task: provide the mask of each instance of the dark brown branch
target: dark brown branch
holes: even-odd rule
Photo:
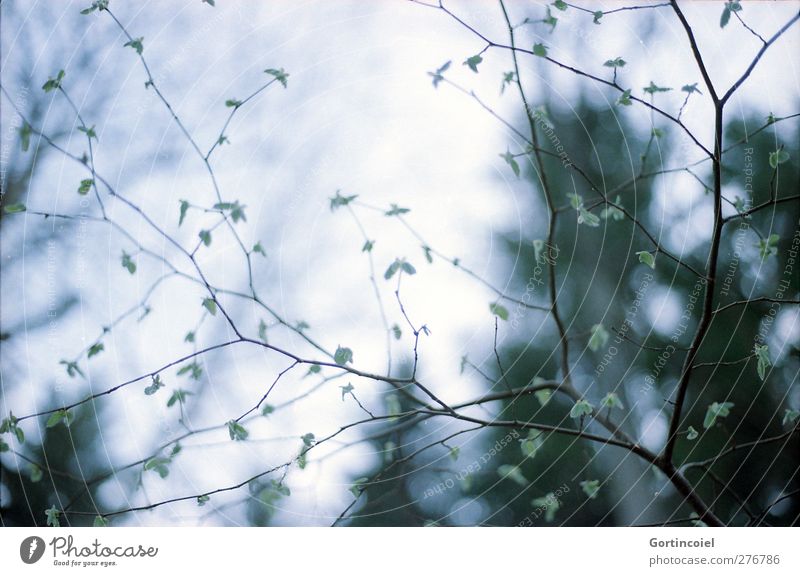
[[[780,29],[763,45],[741,77],[734,83],[720,100],[720,104],[724,105],[740,86],[745,82],[752,72],[769,47],[793,25],[800,17],[800,10],[794,17],[793,17]]]
[[[739,306],[752,304],[758,302],[769,302],[785,304],[800,304],[800,300],[788,299],[778,299],[767,297],[759,297],[746,300],[738,301],[716,308],[712,314],[716,314],[728,309]]]
[[[703,78],[706,87],[715,105],[719,104],[719,98],[709,75],[695,39],[694,34],[692,29],[678,5],[677,0],[671,0],[671,5],[686,32],[687,37],[689,41],[694,58]]]

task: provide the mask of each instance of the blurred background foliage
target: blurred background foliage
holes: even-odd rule
[[[529,437],[527,431],[486,428],[458,436],[412,457],[416,451],[466,427],[420,419],[407,426],[396,421],[364,427],[369,452],[358,475],[345,471],[357,500],[342,523],[362,526],[481,525],[614,525],[656,523],[669,519],[691,524],[689,510],[662,475],[623,450],[555,434]],[[545,157],[544,166],[560,211],[557,229],[559,305],[569,327],[572,370],[577,386],[595,406],[607,392],[616,391],[625,408],[611,411],[626,431],[656,451],[663,442],[669,405],[684,355],[679,349],[659,374],[654,390],[644,389],[644,380],[666,345],[695,285],[695,277],[663,256],[652,273],[634,254],[652,247],[630,220],[604,220],[595,228],[578,224],[568,194],[577,192],[587,202],[597,199],[588,186],[556,158]],[[83,511],[104,508],[117,495],[144,491],[142,462],[111,467],[101,424],[116,416],[101,401],[79,407],[73,425],[48,429],[0,457],[0,521],[9,526],[43,524],[42,511],[61,501]],[[683,421],[701,432],[707,407],[713,402],[733,402],[735,411],[692,442],[682,437],[677,446],[678,461],[711,459],[723,448],[785,433],[784,410],[796,406],[799,359],[797,310],[784,305],[768,336],[775,366],[765,382],[758,377],[754,360],[695,371]],[[538,100],[573,162],[607,190],[639,174],[689,164],[684,136],[668,122],[655,122],[664,134],[653,139],[650,125],[598,100],[593,89],[582,86],[566,108],[563,99],[543,90]],[[713,464],[708,474],[699,468],[686,473],[716,513],[742,526],[781,495],[798,490],[798,435],[754,449],[743,448]],[[475,367],[469,359],[459,367],[467,376],[477,376],[484,394],[560,377],[557,334],[551,319],[536,310],[525,310],[515,327],[500,321],[499,367],[490,353]],[[698,238],[685,249],[668,243],[690,265],[701,270],[706,262],[709,195],[690,177],[674,179],[670,174],[643,178],[619,190],[620,202],[646,227],[665,239],[676,226],[675,205],[698,209],[689,234]],[[791,239],[797,231],[800,206],[794,200],[752,216],[729,295],[716,297],[720,305],[760,295],[772,296],[788,262]],[[492,242],[499,242],[506,294],[522,295],[536,264],[533,241],[544,238],[547,208],[542,199],[540,180],[532,163],[519,157],[526,192],[517,199],[521,227],[493,230]],[[753,206],[769,200],[772,186],[779,198],[798,193],[800,148],[794,119],[751,136],[746,146],[753,149]],[[202,509],[214,523],[262,525],[305,523],[329,524],[337,518],[308,504],[305,518],[281,513],[293,493],[276,476],[251,481],[236,500]],[[735,361],[750,355],[771,303],[762,302],[720,313],[700,351],[699,362]],[[3,235],[3,295],[7,303],[31,285],[22,284],[24,260],[4,256],[24,254],[35,261],[46,255],[49,240],[60,237],[51,221],[21,228],[15,216],[0,212]],[[26,90],[23,108],[34,125],[46,121],[56,141],[72,132],[74,118],[45,99],[28,70],[58,70],[60,62],[31,62],[37,50],[16,45],[13,62],[4,60],[3,86],[12,78]],[[36,168],[55,152],[35,138],[28,152],[22,152],[7,106],[4,118],[3,205],[20,202],[35,181]],[[558,425],[577,424],[568,415],[572,403],[555,394],[546,403],[534,395],[485,405],[483,415]],[[3,388],[19,385],[20,369],[7,346],[46,337],[48,318],[44,309],[2,323]],[[72,70],[95,70],[107,37],[101,34],[72,37],[71,28],[45,15],[14,42],[37,43],[44,32],[62,34],[61,44],[81,43],[80,57],[70,63]],[[600,376],[595,375],[648,272],[654,278],[627,334],[634,342],[617,343],[618,353]],[[730,199],[743,194],[744,145],[725,155],[722,190]],[[736,142],[765,124],[759,110],[745,110],[726,124],[725,143]],[[796,494],[771,510],[764,521],[776,525],[796,524],[800,515],[800,497]],[[736,257],[738,221],[726,225],[718,270],[723,277]],[[63,317],[83,303],[82,295],[66,283],[52,308]],[[24,29],[26,14],[19,3],[2,3],[4,29]],[[593,351],[587,346],[592,327],[600,322],[608,329],[609,342]],[[85,108],[101,110],[113,93],[86,89]],[[762,262],[756,244],[773,233],[780,237],[775,254]],[[769,153],[782,145],[791,158],[776,171],[768,163]],[[697,308],[679,345],[688,346],[699,314]],[[711,183],[709,162],[692,169],[700,180]],[[151,161],[168,173],[174,150]],[[75,515],[68,518],[69,525],[92,525],[93,515]],[[511,106],[514,126],[527,125],[521,106]],[[800,284],[795,272],[784,295],[796,299]],[[644,15],[639,21],[644,31],[658,29],[656,20]],[[486,454],[513,431],[516,436],[489,458]],[[544,285],[532,297],[535,304],[548,305]],[[59,396],[37,398],[40,406],[58,405]],[[56,376],[40,385],[43,395],[57,386]],[[396,392],[385,390],[377,399],[397,401]],[[459,385],[455,381],[439,383],[446,390]],[[231,467],[210,457],[213,467]],[[362,482],[386,470],[373,484]],[[596,424],[587,424],[590,431],[603,432]],[[74,73],[77,84],[88,81]]]
[[[486,463],[481,458],[508,430],[480,431],[485,441],[453,462],[444,446],[421,464],[394,469],[393,478],[366,489],[366,501],[352,525],[418,525],[427,521],[443,525],[482,523],[489,525],[625,525],[632,517],[642,524],[669,517],[691,526],[681,497],[668,489],[664,477],[624,451],[553,434],[530,456],[527,430],[518,430],[519,438]],[[584,383],[587,397],[596,407],[605,393],[615,391],[630,414],[622,427],[634,437],[646,436],[652,410],[667,410],[685,352],[677,351],[659,374],[655,391],[646,390],[645,378],[671,341],[672,331],[654,331],[642,304],[626,335],[634,341],[613,342],[635,300],[637,289],[651,296],[661,286],[674,296],[683,313],[697,279],[670,260],[660,256],[649,285],[643,277],[648,273],[632,254],[647,243],[631,220],[609,221],[608,227],[588,228],[569,216],[560,219],[556,236],[560,255],[568,254],[569,274],[559,269],[559,304],[571,326],[573,370]],[[693,441],[678,441],[677,462],[704,460],[717,456],[722,446],[733,447],[761,438],[781,436],[787,431],[782,419],[800,367],[797,339],[787,344],[782,361],[765,384],[758,377],[754,357],[745,363],[700,368],[693,377],[684,422],[701,432],[707,407],[713,402],[733,402],[740,410]],[[687,474],[717,513],[742,526],[750,521],[742,506],[755,515],[781,494],[797,490],[799,441],[797,435],[756,449],[745,448],[713,464],[710,473],[698,468]],[[797,233],[800,208],[796,201],[754,214],[738,247],[737,220],[726,226],[719,267],[723,279],[733,261],[740,259],[732,289],[717,299],[718,306],[774,291],[782,278],[790,281],[784,297],[791,298],[800,290],[799,274],[781,277],[788,261],[791,238]],[[600,108],[583,98],[573,114],[552,116],[558,138],[568,144],[573,163],[586,168],[591,181],[601,182],[611,174],[623,180],[639,174],[639,166],[626,166],[619,147],[628,146],[634,159],[646,149],[649,138],[605,106]],[[556,331],[548,320],[532,347],[527,330],[536,331],[542,314],[528,310],[518,336],[499,350],[506,376],[494,365],[492,392],[534,384],[532,376],[551,379],[559,374]],[[779,178],[769,166],[767,151],[775,149],[776,135],[764,130],[726,155],[723,186],[743,192],[744,147],[753,148],[753,207],[769,200],[772,185],[778,198],[795,195],[798,189],[797,139],[779,141],[790,153],[792,161],[781,166]],[[763,301],[738,310],[720,313],[702,347],[697,362],[734,361],[749,356],[771,304]],[[498,407],[497,416],[563,426],[572,403],[556,394],[544,405],[531,394]],[[621,190],[622,203],[650,230],[657,230],[661,221],[651,177]],[[504,238],[511,259],[520,259],[510,293],[523,294],[536,262],[532,241],[542,236],[543,225],[520,242],[514,231]],[[559,205],[568,205],[567,191],[575,189],[574,175],[551,157],[544,164]],[[388,439],[401,446],[400,459],[432,441],[422,432],[409,431],[376,441],[376,450]],[[748,117],[730,122],[725,131],[726,147],[764,125],[765,118]],[[776,525],[796,524],[800,513],[800,497],[789,497],[768,519]],[[765,232],[782,237],[777,257],[762,266],[755,246]],[[543,208],[537,175],[532,168],[525,174],[531,185],[530,221],[540,221]],[[608,343],[594,352],[587,348],[591,326],[603,320],[610,334]],[[553,518],[549,522],[536,500],[567,485]],[[708,245],[701,243],[682,258],[702,270]],[[688,347],[699,316],[700,297],[679,346]],[[665,165],[673,167],[673,139],[663,138],[658,143]],[[594,371],[613,345],[618,351],[592,387]],[[511,477],[501,478],[508,466],[517,467],[527,481],[521,485]],[[600,480],[600,489],[589,499],[580,482]],[[547,305],[546,287],[539,287],[537,303]],[[477,462],[481,468],[464,482],[460,480]],[[709,165],[695,172],[710,183]],[[586,198],[592,194],[579,182],[577,191]],[[436,494],[425,497],[425,491],[440,486]]]

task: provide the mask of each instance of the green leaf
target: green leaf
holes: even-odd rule
[[[283,68],[277,69],[270,68],[263,71],[266,73],[273,76],[282,84],[285,89],[288,85],[288,78],[290,74],[286,72]]]
[[[258,253],[262,255],[266,259],[267,255],[262,245],[259,240],[253,247],[252,250],[253,253]]]
[[[396,216],[410,212],[410,209],[398,206],[397,204],[391,203],[390,205],[390,209],[384,213],[387,216]]]
[[[402,331],[400,327],[395,323],[391,328],[393,335],[396,340],[400,340],[402,336]]]
[[[551,33],[555,28],[557,24],[558,20],[552,13],[549,7],[546,7],[546,17],[541,21],[545,24],[551,26]]]
[[[10,447],[1,437],[0,439],[0,453],[6,452],[10,451]]]
[[[12,214],[25,212],[27,209],[24,203],[14,203],[12,204],[5,205],[3,209],[6,214]]]
[[[529,485],[529,481],[525,477],[519,468],[515,466],[507,464],[503,464],[497,468],[497,472],[500,477],[504,479],[509,479],[523,487],[527,487]]]
[[[46,423],[46,427],[50,428],[54,427],[63,422],[65,426],[69,427],[75,416],[70,412],[64,409],[61,409],[51,414]]]
[[[361,251],[364,252],[371,252],[374,246],[375,242],[372,240],[366,240],[363,246]]]
[[[605,395],[600,401],[601,407],[608,408],[615,408],[624,409],[624,406],[619,397],[616,393],[610,392]]]
[[[697,430],[692,426],[689,426],[687,430],[687,440],[692,441],[698,438],[699,434]]]
[[[726,4],[721,15],[720,22],[720,28],[724,28],[729,22],[731,14],[731,11],[727,3]]]
[[[342,401],[344,401],[347,394],[351,394],[354,389],[354,386],[350,383],[349,383],[345,386],[340,386],[342,397]]]
[[[545,512],[545,521],[549,523],[553,521],[556,513],[560,507],[560,503],[553,492],[551,492],[542,497],[531,500],[531,505],[537,508],[544,508]]]
[[[60,360],[59,364],[64,365],[66,368],[68,376],[72,378],[77,374],[85,378],[85,376],[76,362],[64,360]]]
[[[595,11],[593,14],[593,23],[599,25],[604,13],[603,11]]]
[[[263,319],[259,319],[258,334],[259,339],[266,343],[267,343],[267,326]]]
[[[234,420],[231,420],[227,423],[230,439],[234,441],[242,441],[246,440],[249,434],[247,430],[240,424]]]
[[[494,315],[505,321],[507,321],[509,317],[509,313],[507,309],[503,306],[497,303],[490,303],[489,306],[490,312]]]
[[[57,89],[61,87],[61,82],[65,75],[64,71],[62,68],[55,77],[51,77],[43,84],[42,88],[46,93]]]
[[[602,324],[595,324],[592,328],[592,334],[589,340],[589,348],[592,352],[596,352],[608,343],[608,332]]]
[[[79,126],[77,130],[86,134],[88,139],[92,139],[93,138],[97,141],[97,137],[94,126],[88,128],[84,126]]]
[[[241,205],[238,200],[232,203],[228,202],[217,203],[212,207],[215,209],[224,212],[229,210],[230,216],[234,223],[238,223],[240,220],[246,222],[246,218],[244,210],[247,205]]]
[[[92,345],[88,350],[87,354],[87,358],[90,358],[98,354],[104,350],[104,344],[99,342]]]
[[[400,269],[401,263],[400,259],[396,259],[387,269],[384,274],[384,278],[387,280],[391,279],[394,274]]]
[[[776,169],[778,165],[784,163],[790,159],[790,155],[782,148],[781,148],[769,154],[769,163],[772,168]]]
[[[619,221],[623,220],[625,216],[623,211],[615,206],[610,204],[608,204],[601,212],[601,219],[607,220],[610,218],[615,221]],[[621,205],[621,200],[618,195],[614,201],[614,204]]]
[[[651,80],[649,86],[643,88],[644,92],[645,92],[651,95],[661,92],[667,92],[672,90],[672,88],[666,87],[662,87],[655,85]]]
[[[619,105],[629,106],[632,105],[631,96],[631,91],[632,90],[628,89],[624,91],[618,99],[616,103]]]
[[[166,457],[155,457],[148,460],[144,463],[144,471],[154,471],[163,479],[169,475],[169,469],[168,467],[171,462],[171,459]]]
[[[540,57],[547,57],[548,53],[548,49],[544,44],[540,43],[535,43],[532,50],[534,55]]]
[[[201,230],[198,234],[199,237],[202,242],[206,247],[210,246],[212,239],[211,232],[207,230]]]
[[[157,374],[152,377],[152,383],[144,389],[144,394],[149,396],[154,394],[161,388],[165,386],[161,379],[160,375]]]
[[[566,11],[568,7],[567,3],[562,0],[555,0],[552,4],[555,8],[561,11]]]
[[[81,14],[85,15],[91,13],[96,10],[100,11],[107,10],[108,5],[110,0],[96,0],[87,8],[80,11]]]
[[[61,511],[57,509],[55,505],[45,511],[48,526],[56,527],[60,527],[60,519]]]
[[[366,477],[360,477],[354,481],[349,490],[352,493],[354,497],[358,498],[363,491],[365,490],[366,484],[370,479]]]
[[[32,128],[27,122],[23,122],[22,126],[19,128],[20,140],[20,147],[22,152],[28,152],[30,145],[30,138],[33,132]]]
[[[501,94],[503,93],[507,85],[509,85],[515,81],[515,72],[511,71],[503,73],[503,79],[501,85]]]
[[[585,399],[581,399],[576,402],[573,406],[570,411],[570,417],[576,419],[591,415],[593,408],[592,404]]]
[[[534,395],[542,407],[546,405],[550,399],[552,395],[552,391],[548,389],[549,390],[539,390],[534,393]]]
[[[413,275],[416,274],[416,269],[409,263],[404,260],[403,259],[400,266],[402,271],[409,275]]]
[[[514,155],[507,150],[505,154],[499,154],[500,157],[503,158],[506,163],[510,166],[516,177],[520,177],[520,169],[519,165],[515,159]]]
[[[94,179],[82,179],[77,191],[80,195],[84,195],[88,194],[91,188],[94,183]]]
[[[589,499],[595,499],[600,489],[600,480],[587,480],[582,482],[581,480],[580,485],[583,491]]]
[[[452,61],[447,61],[434,72],[428,72],[427,74],[433,78],[432,82],[434,87],[437,88],[439,83],[444,79],[443,73],[450,67]]]
[[[217,311],[217,305],[214,299],[210,298],[203,298],[202,304],[211,315],[216,315]]]
[[[127,42],[122,46],[126,47],[130,47],[134,49],[137,53],[137,54],[141,55],[143,51],[143,37],[138,37],[140,38],[133,39]]]
[[[340,194],[340,190],[337,190],[334,197],[330,198],[330,209],[333,213],[333,211],[340,207],[346,206],[356,199],[358,195],[347,196],[343,196]]]
[[[600,223],[600,218],[596,215],[581,207],[578,211],[578,224],[584,224],[590,227],[598,227]]]
[[[242,101],[235,99],[229,99],[225,101],[225,105],[226,107],[237,108],[242,105]]]
[[[122,252],[121,261],[122,267],[126,269],[131,275],[135,274],[137,268],[136,264],[132,258],[132,256],[123,250]]]
[[[544,443],[544,435],[541,431],[535,430],[530,430],[526,438],[520,440],[521,450],[524,456],[528,458],[533,458]]]
[[[473,72],[478,73],[478,66],[483,60],[480,55],[475,55],[466,59],[462,64],[469,67]]]
[[[708,429],[715,423],[718,418],[723,418],[729,415],[730,409],[734,407],[734,404],[730,402],[721,402],[723,403],[714,402],[708,406],[704,421],[704,428]]]
[[[684,85],[681,89],[681,91],[685,92],[688,94],[697,93],[701,93],[697,86],[698,82],[690,85]]]
[[[768,345],[763,345],[755,344],[754,351],[757,357],[757,371],[759,376],[762,381],[765,380],[767,370],[771,365]]]
[[[585,209],[582,198],[579,194],[571,193],[567,195],[570,199],[571,206],[576,209],[578,216],[577,220],[579,224],[584,224],[590,227],[595,227],[599,226],[600,218]],[[535,244],[534,248],[536,248]]]
[[[617,58],[605,61],[603,65],[606,67],[616,68],[620,68],[626,66],[626,61],[621,57],[617,57]]]
[[[203,507],[210,499],[210,495],[202,495],[197,497],[197,504],[199,507]]]
[[[760,239],[756,246],[759,250],[759,253],[762,260],[766,260],[769,256],[777,254],[777,245],[780,239],[779,235],[773,234],[766,239]]]
[[[63,410],[58,410],[50,415],[46,423],[46,428],[51,428],[59,424],[63,417]]]
[[[267,404],[265,404],[262,409],[261,411],[261,415],[266,417],[267,416],[268,416],[275,411],[275,410],[274,406]]]
[[[190,206],[189,202],[185,200],[180,200],[180,209],[179,222],[179,226],[181,226],[184,220],[188,210]]]
[[[454,461],[457,461],[460,453],[460,448],[458,447],[453,447],[449,449],[449,454],[450,458]]]
[[[181,405],[185,403],[187,396],[194,394],[191,392],[180,389],[176,389],[171,395],[167,402],[167,407],[171,407],[177,403]]]
[[[312,433],[305,433],[301,438],[301,439],[306,447],[311,447],[315,442],[315,435]]]
[[[268,511],[271,511],[275,506],[276,502],[285,496],[289,496],[290,492],[288,488],[276,480],[271,480],[268,486],[260,490],[257,494],[257,499],[266,506]]]
[[[107,527],[108,523],[106,519],[102,516],[98,515],[99,516],[96,516],[93,522],[93,527],[96,528],[100,528]]]
[[[635,253],[638,257],[639,262],[644,264],[648,266],[652,269],[656,268],[655,267],[655,256],[647,251],[640,251]]]
[[[334,360],[337,365],[343,366],[348,363],[352,363],[353,353],[351,349],[346,347],[337,346],[334,356]]]
[[[178,370],[177,375],[181,376],[187,373],[189,373],[191,379],[199,380],[202,375],[202,368],[198,363],[194,361],[190,363],[183,366]]]
[[[8,417],[4,419],[0,425],[0,434],[9,433],[9,432],[13,434],[19,444],[24,444],[25,438],[24,432],[18,425],[18,419],[10,412]],[[9,449],[8,445],[4,443],[5,447],[2,451],[8,451]]]
[[[789,425],[792,426],[800,419],[800,411],[792,409],[786,409],[782,421],[782,425],[785,426]]]

